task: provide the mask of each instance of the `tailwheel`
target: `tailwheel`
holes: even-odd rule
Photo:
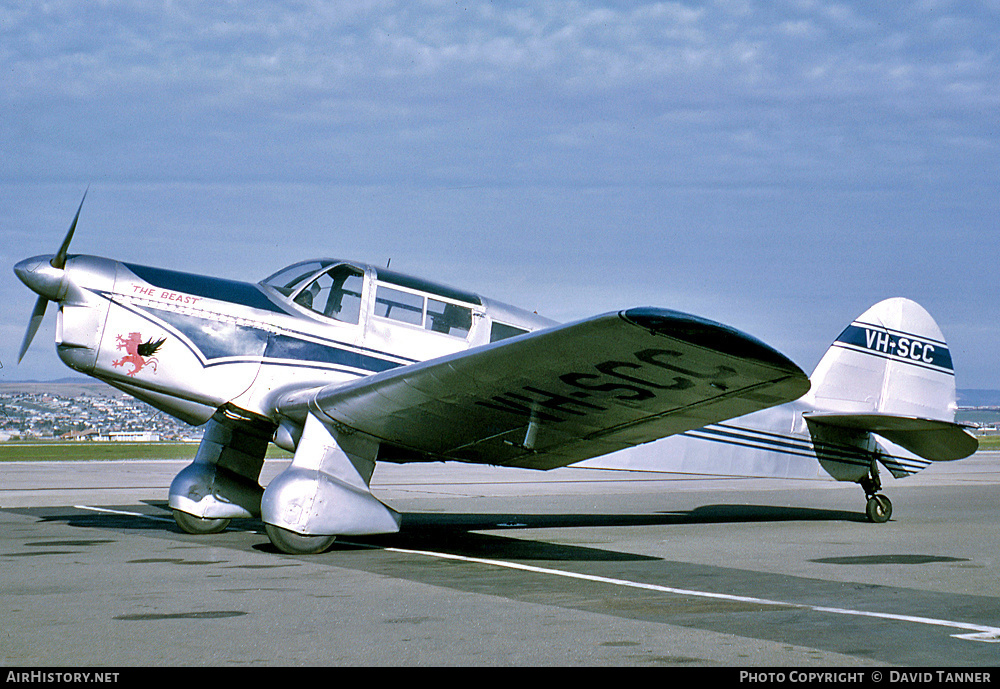
[[[265,523],[265,530],[272,544],[284,553],[296,555],[315,554],[325,551],[337,537],[333,535],[302,535],[280,527]]]
[[[890,519],[892,512],[892,504],[888,497],[881,494],[877,494],[868,498],[866,509],[866,513],[869,520],[874,523],[882,523],[886,522]]]
[[[888,497],[880,493],[881,485],[877,460],[878,455],[872,455],[869,474],[859,482],[867,497],[866,514],[869,521],[873,523],[883,523],[889,521],[892,513],[892,504]]]
[[[178,510],[173,510],[173,516],[175,521],[180,528],[187,533],[199,535],[219,533],[228,527],[231,520],[226,518],[208,519],[201,518]]]

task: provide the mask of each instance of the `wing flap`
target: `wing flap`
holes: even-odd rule
[[[564,326],[558,326],[437,359],[381,373],[343,385],[289,397],[279,405],[279,412],[293,417],[308,408],[333,423],[374,436],[393,449],[394,461],[450,460],[540,468],[554,468],[796,399],[808,389],[808,377],[787,358],[750,336],[723,325],[673,311],[646,308],[607,314]]]

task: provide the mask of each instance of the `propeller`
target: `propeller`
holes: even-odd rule
[[[40,295],[34,306],[24,338],[21,345],[18,357],[18,364],[22,360],[44,318],[47,305],[50,300],[46,295]],[[65,267],[69,245],[73,237],[87,192],[89,188],[85,191],[75,216],[65,237],[58,251],[50,260],[50,265],[54,268],[61,270]]]

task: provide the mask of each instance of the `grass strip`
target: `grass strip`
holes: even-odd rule
[[[23,461],[99,461],[159,459],[172,460],[192,460],[195,456],[198,447],[197,443],[155,443],[101,442],[0,442],[0,462]],[[272,445],[265,456],[269,459],[290,458],[291,454]]]

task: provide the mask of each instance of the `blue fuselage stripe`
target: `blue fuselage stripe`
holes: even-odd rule
[[[276,360],[293,360],[332,364],[376,373],[398,367],[400,363],[333,346],[323,345],[283,335],[271,335],[264,353],[265,361]]]
[[[873,455],[853,446],[835,445],[825,443],[817,445],[805,438],[781,435],[724,424],[714,424],[686,432],[681,435],[694,439],[798,457],[820,458],[825,461],[832,461],[855,466],[868,466]],[[880,460],[908,473],[915,473],[926,467],[930,462],[883,454],[878,454]]]

